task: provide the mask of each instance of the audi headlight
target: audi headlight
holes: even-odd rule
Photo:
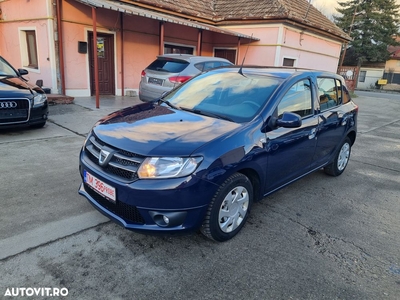
[[[36,94],[36,96],[34,96],[34,102],[33,106],[36,107],[42,105],[47,99],[47,98],[46,94],[38,94],[40,93]]]
[[[155,179],[162,178],[174,178],[187,176],[193,173],[203,159],[202,157],[190,157],[186,158],[178,157],[150,157],[145,159],[141,165],[138,170],[138,174],[139,178],[143,179],[147,179],[151,178]]]

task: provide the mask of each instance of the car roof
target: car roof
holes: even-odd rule
[[[207,61],[222,61],[229,62],[227,59],[218,57],[208,56],[198,56],[187,54],[163,54],[165,55],[160,55],[156,57],[159,58],[173,58],[178,59],[185,60],[189,62],[194,62],[192,63]]]

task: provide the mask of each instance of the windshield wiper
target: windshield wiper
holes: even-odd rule
[[[0,74],[1,77],[11,78],[16,77],[14,75],[4,74]]]
[[[235,122],[234,120],[224,115],[222,115],[214,113],[208,111],[204,111],[197,109],[191,109],[182,107],[183,110],[192,112],[198,114],[211,117],[215,117],[214,118],[226,120],[231,122]]]
[[[179,110],[182,110],[181,107],[177,106],[178,105],[173,104],[167,100],[162,99],[164,98],[159,98],[158,101],[166,104],[172,108]]]

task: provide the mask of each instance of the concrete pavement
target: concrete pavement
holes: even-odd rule
[[[109,97],[101,99],[100,109],[96,109],[94,98],[76,98],[74,104],[50,106],[50,121],[44,128],[35,130],[0,131],[0,177],[1,181],[0,240],[0,298],[9,287],[64,287],[69,290],[67,299],[216,299],[228,298],[251,299],[380,299],[397,300],[400,293],[400,203],[400,97],[384,98],[372,94],[354,99],[359,106],[359,133],[346,171],[336,179],[317,171],[254,205],[249,221],[238,236],[226,243],[214,243],[197,234],[179,237],[158,237],[142,235],[125,230],[110,222],[90,206],[85,199],[77,194],[80,178],[78,170],[78,155],[84,139],[91,127],[98,119],[115,110],[140,102],[136,97]]]
[[[59,105],[49,106],[50,113],[48,121],[44,128],[34,130],[30,129],[4,130],[0,131],[1,181],[3,183],[2,198],[7,201],[3,204],[1,212],[0,245],[0,259],[15,255],[21,252],[108,221],[105,217],[93,210],[90,204],[77,194],[80,178],[78,170],[78,155],[85,137],[95,122],[107,114],[119,109],[141,102],[137,97],[101,97],[100,109],[96,108],[94,97],[75,98],[74,104]]]

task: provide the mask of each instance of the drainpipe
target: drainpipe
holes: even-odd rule
[[[164,22],[160,22],[159,31],[159,55],[165,54],[164,53],[164,30],[165,30],[164,26]]]
[[[121,16],[120,20],[121,20],[120,24],[121,32],[121,78],[122,96],[126,95],[124,93],[124,22],[123,17],[124,19],[124,15],[121,11],[120,16]]]
[[[202,30],[198,30],[198,34],[197,49],[198,49],[197,51],[198,55],[200,55],[201,57],[202,53]]]
[[[99,93],[99,88],[98,67],[98,63],[97,42],[97,25],[96,8],[92,6],[92,11],[93,31],[93,49],[94,69],[95,86],[96,96],[96,108],[100,108]]]
[[[58,43],[59,58],[60,72],[61,88],[61,92],[64,96],[66,92],[65,89],[65,75],[64,70],[65,70],[64,66],[64,62],[63,41],[63,32],[61,22],[62,0],[58,0],[56,10],[57,8],[57,13]]]
[[[237,50],[238,48],[237,53],[236,60],[235,64],[238,64],[240,55],[240,53],[241,39],[239,36],[238,41]]]

